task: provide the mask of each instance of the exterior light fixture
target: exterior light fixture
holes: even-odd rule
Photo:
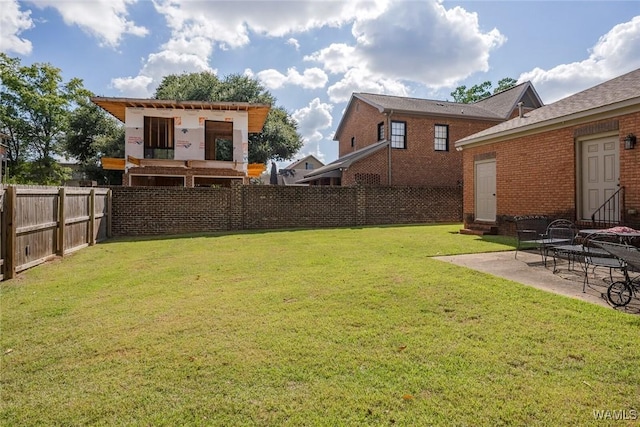
[[[633,149],[635,146],[637,139],[635,135],[631,133],[625,137],[624,142],[624,148],[628,150],[629,149]]]

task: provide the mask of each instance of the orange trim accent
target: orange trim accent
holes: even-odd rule
[[[266,166],[264,164],[260,163],[250,163],[252,164],[248,164],[247,170],[247,174],[248,176],[253,178],[258,177],[266,170]]]
[[[105,157],[101,158],[101,164],[103,169],[110,170],[124,170],[125,168],[125,159],[115,158],[108,158]]]

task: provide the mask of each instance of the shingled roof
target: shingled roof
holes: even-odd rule
[[[458,118],[462,117],[485,120],[507,120],[518,103],[522,101],[525,107],[532,108],[537,108],[544,105],[530,82],[525,82],[477,102],[469,104],[418,98],[394,96],[368,93],[354,93],[346,109],[345,113],[334,134],[334,140],[338,140],[342,126],[350,112],[353,100],[358,99],[378,109],[380,113],[389,113],[434,116],[454,117]]]
[[[581,119],[610,111],[632,106],[640,107],[640,69],[638,69],[540,108],[528,112],[522,117],[518,117],[464,138],[456,142],[456,147],[461,148],[467,145],[509,136],[514,136],[525,131],[538,130],[564,122]]]
[[[342,177],[342,169],[347,169],[351,164],[368,156],[389,145],[387,140],[383,140],[367,146],[350,153],[332,162],[305,175],[304,179],[297,181],[299,183],[303,183],[313,181],[320,178],[335,177]]]

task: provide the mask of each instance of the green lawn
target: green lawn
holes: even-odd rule
[[[533,426],[637,425],[640,414],[640,317],[552,294],[430,258],[439,255],[512,249],[509,239],[459,235],[457,225],[355,228],[209,235],[137,240],[112,240],[24,272],[15,279],[1,284],[1,396],[0,425],[142,425],[146,426],[207,425],[237,426],[272,425]],[[603,415],[626,420],[595,420],[594,411],[611,411]]]

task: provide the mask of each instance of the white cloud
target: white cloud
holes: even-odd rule
[[[352,21],[359,16],[377,16],[386,6],[388,0],[329,1],[319,0],[295,1],[276,1],[272,0],[247,2],[227,1],[204,2],[171,0],[157,0],[156,9],[165,16],[169,25],[176,34],[182,33],[189,37],[195,34],[207,37],[218,45],[227,45],[231,48],[236,48],[250,43],[250,33],[274,37],[282,37],[289,34],[306,32],[312,29],[328,26],[338,27]]]
[[[19,5],[16,0],[2,1],[2,8],[0,11],[0,51],[5,52],[13,52],[22,55],[27,55],[31,53],[32,49],[32,43],[28,40],[20,37],[22,32],[31,28],[34,26],[30,15],[31,11],[21,11]]]
[[[179,75],[181,74],[207,71],[217,73],[216,70],[209,68],[206,59],[187,53],[178,53],[173,51],[165,50],[158,53],[150,54],[138,76],[134,77],[125,77],[112,79],[112,85],[121,92],[127,96],[132,97],[151,97],[153,93],[164,77],[173,74]]]
[[[362,57],[371,71],[393,78],[418,82],[430,87],[445,87],[450,86],[478,71],[487,71],[489,67],[489,52],[504,43],[505,37],[496,29],[484,33],[480,30],[477,14],[468,12],[460,7],[447,9],[439,2],[423,2],[417,3],[397,2],[384,14],[375,19],[355,22],[353,32],[357,39],[357,55]]]
[[[331,101],[336,103],[345,102],[349,100],[353,92],[358,92],[381,93],[399,96],[407,96],[409,90],[403,83],[394,79],[390,79],[378,74],[373,74],[366,70],[359,68],[353,68],[345,73],[344,77],[339,81],[328,88],[328,94]]]
[[[640,67],[640,57],[638,48],[640,44],[640,16],[636,16],[627,22],[616,25],[608,33],[601,37],[592,49],[590,54],[585,60],[568,64],[562,64],[547,70],[536,68],[519,76],[518,81],[531,81],[545,103],[551,103],[563,98]]]
[[[147,98],[151,97],[152,93],[150,86],[154,80],[147,76],[140,75],[135,77],[125,77],[112,79],[112,86],[126,94],[127,97],[140,98]]]
[[[300,44],[298,40],[294,38],[289,38],[286,43],[287,45],[291,45],[292,46],[297,50],[301,49],[300,48]]]
[[[292,118],[296,120],[298,124],[298,129],[306,143],[315,142],[319,141],[323,139],[323,134],[319,131],[328,128],[332,125],[332,119],[331,112],[334,107],[330,104],[321,102],[319,98],[314,98],[307,106],[297,110],[292,114]]]
[[[329,87],[328,92],[332,102],[346,101],[352,92],[361,91],[385,93],[404,96],[408,93],[407,84],[417,83],[432,89],[452,86],[476,72],[489,70],[489,53],[507,40],[496,28],[484,33],[480,28],[477,15],[458,7],[446,9],[442,2],[434,0],[415,2],[397,0],[389,3],[384,13],[364,17],[360,16],[355,20],[352,31],[355,40],[354,44],[336,43],[306,56],[305,61],[318,61],[327,72],[334,74],[344,74],[341,80]]]
[[[292,67],[287,70],[287,74],[285,75],[276,70],[272,69],[264,70],[257,73],[257,78],[269,89],[278,89],[286,85],[295,85],[307,89],[315,89],[324,87],[328,80],[326,73],[322,70],[318,68],[313,68],[305,69],[302,75],[293,67]]]
[[[343,43],[334,43],[329,46],[304,57],[304,61],[314,61],[322,63],[325,70],[333,74],[345,73],[350,69],[358,66],[360,62],[356,54],[356,48]]]
[[[163,15],[171,32],[171,39],[162,46],[164,56],[168,58],[169,52],[192,55],[180,58],[192,58],[195,62],[193,68],[202,69],[202,62],[208,63],[214,49],[225,50],[240,48],[251,43],[250,36],[282,37],[296,33],[301,33],[327,26],[338,27],[354,21],[358,17],[376,17],[387,7],[388,0],[327,1],[321,0],[293,1],[272,0],[248,2],[228,1],[215,1],[209,2],[174,0],[155,0],[154,5],[157,12]],[[310,68],[301,75],[289,71],[286,76],[278,76],[272,69],[262,75],[272,84],[295,84],[309,88],[323,87],[327,81],[326,73],[318,68]],[[150,57],[140,75],[149,76],[165,73],[152,71],[153,64]],[[291,37],[286,41],[298,49],[299,45],[297,39]],[[118,0],[121,2],[134,0]],[[187,65],[180,61],[181,66]]]
[[[129,34],[137,36],[145,36],[149,33],[146,28],[138,26],[127,18],[128,14],[127,7],[138,0],[103,0],[81,1],[38,0],[33,2],[39,8],[51,7],[58,11],[67,25],[77,25],[84,31],[98,38],[102,44],[111,47],[118,47],[124,35]]]

